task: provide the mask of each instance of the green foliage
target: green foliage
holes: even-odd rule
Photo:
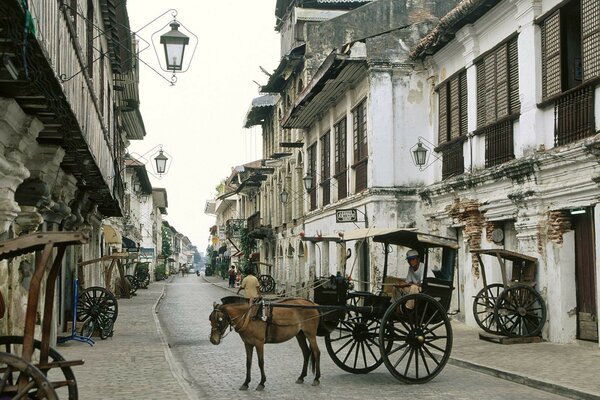
[[[162,280],[166,278],[166,267],[163,263],[163,265],[157,265],[154,270],[155,278],[156,281],[158,281]]]
[[[162,236],[162,254],[165,258],[165,260],[170,256],[172,255],[172,242],[171,231],[163,225],[161,230]]]
[[[243,258],[241,264],[241,270],[245,272],[247,268],[251,265],[250,261],[250,257],[252,253],[256,250],[257,245],[256,240],[249,235],[249,230],[245,227],[240,227],[240,247],[243,254]]]

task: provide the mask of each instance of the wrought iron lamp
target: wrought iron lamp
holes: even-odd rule
[[[183,60],[185,48],[189,43],[190,39],[188,36],[178,30],[181,25],[175,19],[170,25],[171,29],[172,30],[160,36],[160,42],[164,47],[167,70],[172,70],[173,72],[182,70]]]
[[[439,160],[439,157],[435,155],[429,146],[434,148],[435,146],[422,137],[418,137],[418,141],[410,150],[412,159],[415,166],[419,167],[419,170],[422,171],[431,165],[437,160]],[[431,154],[435,159],[431,161],[429,159]]]
[[[306,191],[310,191],[312,188],[313,181],[313,177],[308,173],[304,176],[303,181],[304,187]]]
[[[289,196],[289,195],[285,188],[284,188],[280,194],[280,200],[283,204],[287,203]]]

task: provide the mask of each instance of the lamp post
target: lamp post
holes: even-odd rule
[[[312,188],[313,177],[308,173],[304,176],[303,181],[304,187],[306,191],[310,191]]]
[[[171,29],[170,31],[160,36],[160,42],[164,47],[167,70],[173,71],[173,72],[182,70],[183,60],[185,48],[189,43],[190,38],[178,30],[181,25],[175,20],[170,24]]]

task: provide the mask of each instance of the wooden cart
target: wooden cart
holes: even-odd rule
[[[55,400],[60,397],[74,400],[78,399],[77,383],[70,367],[83,364],[82,360],[67,361],[54,349],[50,346],[50,335],[53,317],[54,295],[57,278],[67,246],[85,244],[89,237],[84,232],[44,232],[25,235],[0,243],[0,261],[35,252],[35,267],[28,291],[28,298],[26,307],[24,331],[23,336],[0,336],[0,398],[34,398]],[[42,319],[41,340],[35,340],[34,336],[40,295],[44,295],[44,307]],[[46,293],[41,293],[44,286]]]
[[[510,338],[521,337],[535,337],[540,334],[545,323],[547,313],[545,302],[539,293],[535,290],[536,274],[536,258],[504,249],[477,249],[471,250],[477,257],[481,266],[481,273],[484,286],[475,297],[473,304],[473,314],[478,325],[487,333],[493,335],[503,335]],[[481,255],[488,255],[496,258],[500,268],[503,283],[488,283],[485,266]],[[512,263],[512,268],[510,276],[507,272],[507,261]]]

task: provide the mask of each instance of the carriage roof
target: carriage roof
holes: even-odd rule
[[[441,247],[446,248],[459,249],[457,239],[439,236],[421,232],[408,228],[363,228],[344,233],[343,241],[362,240],[372,238],[376,242],[391,244],[418,249],[423,248]]]

